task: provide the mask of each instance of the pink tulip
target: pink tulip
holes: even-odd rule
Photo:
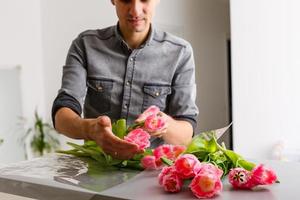
[[[160,109],[156,106],[153,105],[148,108],[141,114],[139,116],[135,121],[138,123],[143,122],[151,115],[157,115],[160,111]]]
[[[179,156],[186,150],[186,146],[182,145],[173,145],[173,150],[172,148],[173,154],[173,159],[171,160],[176,160],[178,156]]]
[[[236,168],[231,170],[229,174],[229,181],[235,189],[251,189],[256,186],[261,185],[266,185],[276,183],[274,182],[278,179],[275,173],[272,169],[268,168],[267,168],[263,165],[261,164],[257,166],[250,172],[242,168]]]
[[[201,167],[198,173],[207,172],[209,171],[212,172],[212,173],[217,175],[217,177],[221,178],[223,173],[223,171],[216,166],[210,163],[201,163]]]
[[[229,181],[234,188],[239,189],[250,189],[254,187],[256,185],[252,183],[251,176],[251,172],[246,170],[242,168],[233,168],[235,169],[231,169],[229,173]]]
[[[128,133],[128,135],[123,138],[126,140],[126,141],[134,143],[138,145],[139,147],[139,149],[143,150],[148,147],[150,146],[150,140],[149,142],[150,136],[147,132],[140,128],[136,129],[135,129]]]
[[[141,161],[141,163],[144,169],[153,170],[157,169],[156,160],[155,156],[147,155],[143,157]]]
[[[159,131],[163,129],[166,125],[166,121],[161,115],[155,114],[157,115],[151,115],[147,117],[144,124],[144,128],[146,131],[153,132]]]
[[[171,173],[176,173],[176,168],[175,170],[174,166],[165,166],[167,167],[163,167],[159,175],[158,174],[159,184],[162,185],[163,185],[163,180],[165,176]]]
[[[179,192],[181,189],[183,185],[183,181],[178,175],[174,166],[170,166],[168,167],[164,167],[160,173],[158,177],[159,179],[159,184],[163,186],[165,191],[170,192]]]
[[[161,157],[164,157],[173,161],[175,161],[177,157],[183,153],[186,149],[186,147],[181,145],[175,145],[163,144],[154,149],[153,154],[155,156],[156,160],[156,163],[159,167],[162,164],[161,159]]]
[[[181,156],[175,161],[175,167],[178,174],[182,179],[188,179],[193,177],[199,172],[201,168],[201,164],[197,157],[192,154],[185,154]]]
[[[172,151],[173,149],[172,145],[166,144],[162,144],[164,145],[161,145],[157,147],[153,150],[153,155],[157,158],[159,158],[163,156],[169,159],[171,159],[172,155],[173,155]]]
[[[275,183],[275,182],[277,179],[277,177],[275,173],[272,169],[266,167],[262,164],[261,164],[257,166],[252,170],[252,178],[251,176],[252,182],[256,185],[267,185]]]
[[[217,171],[214,172],[213,170],[202,170],[201,172],[196,175],[189,186],[194,195],[198,198],[210,198],[218,194],[219,194],[222,189],[222,184],[221,180]]]
[[[159,146],[153,150],[153,155],[155,156],[157,165],[160,166],[162,165],[161,157],[165,157],[166,158],[171,159],[173,154],[172,151],[172,146],[167,144],[164,144]]]

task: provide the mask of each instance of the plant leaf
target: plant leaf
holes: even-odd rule
[[[113,122],[112,129],[113,133],[118,137],[122,139],[123,139],[126,134],[127,128],[126,124],[126,120],[124,119],[119,119],[121,120],[117,120],[114,124]]]
[[[218,150],[217,145],[217,143],[215,139],[213,138],[211,139],[207,142],[207,148],[206,146],[207,151],[212,153],[217,151]]]
[[[162,162],[169,166],[173,165],[173,161],[165,157],[162,157],[160,158]]]
[[[202,151],[207,151],[207,142],[208,144],[207,140],[206,140],[200,135],[198,135],[194,137],[191,142],[188,146],[185,152],[186,153],[192,153]]]
[[[67,142],[67,144],[78,150],[83,152],[89,154],[90,156],[91,157],[103,165],[106,166],[108,165],[107,160],[107,159],[104,154],[105,153],[102,153],[98,151],[92,149],[88,149],[76,144],[69,142]]]
[[[230,150],[225,150],[224,152],[228,158],[232,161],[233,164],[236,168],[237,160],[242,158],[241,157],[241,156],[235,153],[234,151]]]
[[[254,163],[247,161],[243,159],[241,159],[237,161],[237,165],[249,171],[251,171],[256,165]]]

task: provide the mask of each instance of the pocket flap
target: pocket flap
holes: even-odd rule
[[[154,85],[144,85],[143,91],[147,94],[148,94],[155,98],[160,96],[163,95],[167,95],[171,93],[171,88],[170,86]]]
[[[113,80],[95,79],[88,79],[87,82],[87,86],[98,92],[109,91],[107,90],[112,90],[113,86]]]

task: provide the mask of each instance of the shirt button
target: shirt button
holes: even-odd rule
[[[130,58],[131,63],[133,60],[133,58]]]
[[[126,85],[129,86],[130,84],[129,80],[128,82],[127,80]]]
[[[155,95],[158,96],[161,94],[158,92],[156,92]]]
[[[128,109],[126,108],[128,107],[126,103],[124,106],[125,109]]]
[[[100,86],[95,87],[97,88],[97,91],[102,91],[104,89]]]

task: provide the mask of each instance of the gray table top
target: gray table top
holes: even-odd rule
[[[8,193],[36,199],[49,199],[53,200],[58,199],[86,200],[107,199],[122,199],[165,200],[170,199],[174,200],[179,199],[196,199],[188,188],[184,187],[183,191],[175,194],[171,194],[167,193],[159,186],[157,178],[159,171],[143,171],[107,169],[102,168],[95,162],[89,159],[81,159],[70,156],[55,154],[45,157],[17,163],[6,166],[0,168],[0,192]],[[262,200],[299,199],[300,193],[298,189],[300,182],[300,163],[273,161],[264,161],[263,163],[273,168],[277,173],[280,183],[269,186],[261,186],[252,191],[244,190],[233,190],[227,179],[223,179],[223,190],[220,195],[214,198],[218,200],[240,199],[247,200],[257,199]]]

